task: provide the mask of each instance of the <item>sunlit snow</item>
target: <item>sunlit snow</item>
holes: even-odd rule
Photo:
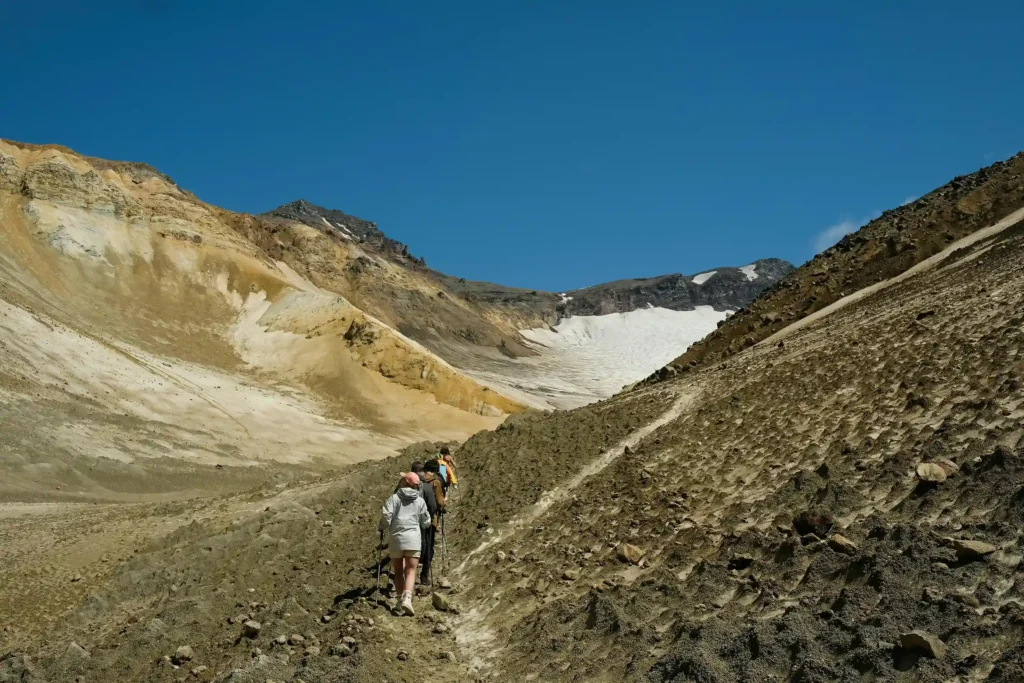
[[[712,277],[718,272],[716,271],[709,271],[709,272],[698,274],[693,277],[692,282],[697,285],[701,285],[708,281]]]
[[[321,217],[322,222],[329,228],[332,228],[332,230],[336,227],[333,225],[323,217]],[[343,232],[339,233],[342,238],[352,241],[350,237]]]
[[[750,281],[756,280],[758,278],[758,274],[756,271],[756,264],[748,264],[750,265],[744,266],[739,269],[747,278]]]
[[[468,371],[474,377],[511,397],[539,407],[571,408],[611,396],[623,387],[646,377],[681,355],[690,345],[710,333],[731,312],[714,310],[711,306],[701,306],[691,311],[676,311],[658,307],[600,316],[580,316],[563,319],[555,329],[540,328],[521,331],[522,336],[541,354],[536,357],[494,360],[485,369],[478,367]]]

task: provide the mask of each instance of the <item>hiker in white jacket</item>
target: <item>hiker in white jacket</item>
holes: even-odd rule
[[[421,532],[431,525],[431,518],[425,501],[420,490],[421,481],[416,473],[410,472],[403,476],[398,489],[384,504],[378,527],[381,532],[388,531],[389,554],[392,560],[395,586],[401,598],[395,608],[399,614],[403,613],[414,615],[412,600],[416,574],[421,551]]]

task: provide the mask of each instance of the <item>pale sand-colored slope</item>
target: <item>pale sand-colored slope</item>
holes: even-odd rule
[[[98,173],[79,157],[54,150],[28,152],[0,142],[0,153],[16,159],[30,192],[0,190],[0,352],[0,467],[4,468],[2,491],[63,490],[77,482],[84,491],[91,467],[79,466],[74,458],[104,458],[107,462],[138,463],[161,456],[198,464],[276,461],[322,467],[389,455],[405,444],[424,439],[458,439],[496,424],[519,405],[471,381],[438,357],[335,294],[318,288],[285,265],[269,261],[236,233],[224,227],[208,209],[156,176],[137,183],[109,169]]]

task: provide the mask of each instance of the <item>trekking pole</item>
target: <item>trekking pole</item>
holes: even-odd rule
[[[375,556],[377,565],[376,578],[376,598],[378,605],[381,597],[381,590],[380,585],[382,561],[381,554],[381,548],[383,544],[383,532],[380,530],[379,535],[378,543],[376,547]]]
[[[443,557],[443,561],[445,569],[445,575],[450,577],[450,569],[446,537],[445,528],[445,516],[441,516],[441,523],[442,547]]]

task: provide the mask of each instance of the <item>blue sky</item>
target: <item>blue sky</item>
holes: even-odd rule
[[[365,217],[446,273],[534,288],[562,290],[619,278],[704,270],[775,255],[801,264],[825,243],[877,213],[1023,148],[1021,58],[1015,32],[1024,22],[1021,3],[910,3],[485,2],[289,3],[151,1],[73,3],[9,0],[0,4],[4,37],[0,137],[64,144],[88,155],[149,162],[206,201],[238,211],[261,212],[299,197]]]

